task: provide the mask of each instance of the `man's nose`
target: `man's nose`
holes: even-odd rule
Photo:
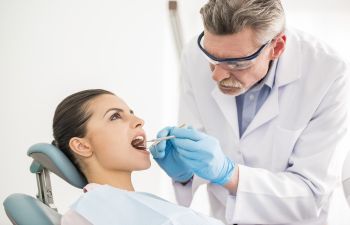
[[[230,77],[230,72],[224,69],[219,65],[212,65],[212,79],[217,82],[218,82]]]

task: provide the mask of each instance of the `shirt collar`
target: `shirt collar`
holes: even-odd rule
[[[267,74],[259,83],[254,85],[250,90],[259,90],[265,85],[271,89],[273,88],[275,81],[275,77],[277,65],[278,61],[274,61],[276,60],[272,61],[271,61],[269,69]]]
[[[268,72],[265,78],[264,79],[264,84],[268,86],[272,89],[274,85],[275,81],[276,70],[278,62],[278,61],[279,60],[275,61],[276,60],[272,61]]]

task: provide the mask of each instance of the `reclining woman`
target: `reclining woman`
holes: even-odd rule
[[[151,225],[166,225],[170,224],[185,225],[199,224],[204,225],[223,225],[223,223],[215,219],[199,214],[188,208],[176,205],[151,194],[135,191],[131,179],[132,172],[146,169],[151,166],[150,155],[146,148],[146,136],[143,129],[144,121],[136,116],[124,101],[109,91],[98,89],[91,89],[72,94],[63,100],[57,107],[53,121],[53,129],[54,143],[75,165],[87,179],[88,184],[84,189],[84,194],[72,205],[70,210],[62,216],[62,225],[94,224],[109,225],[140,225],[144,224]]]

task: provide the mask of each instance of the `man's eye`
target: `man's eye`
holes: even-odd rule
[[[118,119],[122,118],[121,117],[119,113],[113,113],[115,114],[111,115],[110,120],[112,121]]]

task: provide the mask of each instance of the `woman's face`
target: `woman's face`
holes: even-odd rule
[[[92,115],[87,123],[87,131],[86,138],[93,152],[93,156],[104,169],[118,171],[133,171],[146,169],[150,167],[150,153],[145,149],[138,149],[132,146],[131,143],[135,138],[144,140],[140,146],[145,146],[146,137],[143,128],[144,122],[141,118],[136,117],[123,100],[116,96],[105,94],[94,98],[88,105],[88,110]]]

